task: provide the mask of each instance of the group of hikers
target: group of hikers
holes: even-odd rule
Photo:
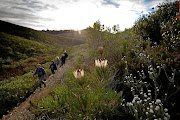
[[[67,52],[65,50],[63,55],[62,53],[61,59],[59,59],[58,55],[55,60],[56,61],[51,61],[51,63],[49,67],[49,69],[51,69],[52,74],[55,74],[55,71],[59,69],[58,68],[62,67],[62,69],[68,56]],[[39,80],[39,84],[38,82],[39,86],[39,87],[41,91],[41,84],[44,84],[44,87],[46,87],[46,84],[43,80],[45,76],[45,80],[47,76],[47,74],[44,68],[44,67],[41,66],[41,64],[38,64],[36,69],[34,73],[33,74],[33,78],[37,73]]]

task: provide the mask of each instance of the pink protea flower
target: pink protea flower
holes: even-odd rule
[[[80,78],[84,77],[84,70],[81,70],[79,69],[73,72],[75,78],[78,79],[82,79]]]
[[[95,60],[95,66],[102,68],[105,68],[107,66],[107,62],[108,62],[105,58],[104,60],[102,59],[97,59],[99,60]]]

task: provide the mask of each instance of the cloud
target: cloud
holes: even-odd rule
[[[54,20],[48,17],[39,16],[38,13],[38,12],[46,10],[54,10],[58,8],[55,5],[47,4],[44,3],[36,0],[37,1],[33,0],[1,0],[0,3],[0,19],[3,20],[17,24],[24,25],[27,27],[35,28],[33,27],[36,26],[41,27],[45,25],[41,25],[41,21],[51,21]],[[37,25],[38,24],[40,25]]]
[[[115,6],[117,8],[121,5],[111,0],[104,0],[104,3],[102,4],[109,4]]]
[[[0,18],[4,20],[8,20],[10,22],[21,24],[36,29],[54,29],[58,30],[63,29],[84,29],[90,25],[93,25],[94,21],[100,20],[103,25],[111,27],[114,25],[119,24],[121,30],[132,27],[142,12],[146,14],[152,10],[151,8],[156,6],[165,0],[0,0]]]

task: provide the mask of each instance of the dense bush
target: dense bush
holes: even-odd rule
[[[0,116],[1,116],[8,113],[6,112],[10,110],[14,107],[19,103],[23,102],[29,95],[31,95],[38,86],[38,79],[37,77],[35,78],[32,77],[32,72],[34,71],[27,71],[29,72],[21,76],[12,77],[9,79],[5,79],[7,80],[0,81],[0,109]],[[45,69],[48,75],[52,74],[51,73],[49,69],[48,70],[50,62],[45,63],[47,64],[43,64],[43,66]],[[34,66],[30,68],[34,70],[35,70],[35,66]]]
[[[38,84],[38,81],[32,78],[32,74],[31,72],[21,76],[17,76],[19,77],[12,78],[8,80],[0,81],[0,96],[1,106],[0,116],[1,116],[7,112],[7,110],[9,110],[13,107],[17,105],[17,103],[20,103],[26,99],[29,95],[33,93],[36,88]]]
[[[107,118],[109,119],[113,119],[117,118],[121,116],[125,118],[125,116],[129,118],[128,116],[124,115],[124,114],[123,110],[119,111],[116,109],[120,106],[120,103],[123,103],[122,92],[118,93],[115,91],[110,90],[112,89],[106,89],[105,86],[110,75],[108,68],[107,68],[103,70],[95,67],[93,72],[88,74],[83,78],[81,79],[75,79],[75,78],[70,70],[69,74],[69,78],[65,79],[65,84],[56,86],[53,90],[51,95],[45,98],[40,102],[38,102],[38,105],[36,110],[42,118],[45,114],[52,118],[63,117],[61,118],[72,119],[96,119],[94,118],[103,119]],[[98,73],[101,72],[101,74]]]
[[[179,70],[180,67],[178,62],[179,58],[179,42],[178,28],[179,24],[178,17],[176,13],[178,9],[178,1],[170,2],[164,3],[158,7],[157,11],[153,12],[146,16],[145,15],[136,22],[133,28],[120,33],[116,29],[112,28],[112,32],[110,28],[104,30],[104,26],[99,21],[95,23],[93,27],[89,27],[87,30],[87,42],[91,56],[95,59],[104,57],[109,60],[109,64],[114,72],[114,76],[110,78],[107,87],[115,90],[119,92],[123,90],[123,97],[125,97],[125,101],[131,106],[129,112],[137,119],[154,119],[156,118],[167,119],[171,116],[172,119],[177,119],[180,112],[178,109],[180,107],[179,100],[179,83],[178,79],[180,75]],[[169,114],[165,115],[165,111],[158,112],[158,114],[154,114],[154,108],[161,108],[163,111],[163,107],[169,109]],[[97,50],[98,46],[103,46],[105,50],[101,57]],[[160,100],[161,104],[159,107],[155,106],[155,100]],[[137,106],[133,101],[136,97],[140,101]],[[148,99],[143,97],[144,94],[148,94],[148,91],[150,91]],[[144,107],[146,108],[144,110],[140,109]],[[169,12],[163,12],[167,10]],[[152,105],[146,105],[150,103]]]
[[[178,42],[180,37],[179,36],[178,30],[180,29],[179,12],[179,1],[177,0],[173,1],[175,2],[171,2],[163,3],[156,7],[156,11],[153,12],[146,15],[142,15],[136,23],[134,27],[133,28],[136,33],[142,36],[144,40],[150,40],[158,44],[160,44],[166,46],[168,50],[172,51],[173,52],[179,50],[179,42]]]

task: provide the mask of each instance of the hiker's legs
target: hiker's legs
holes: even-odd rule
[[[58,68],[58,64],[56,64],[57,69]]]
[[[54,69],[51,69],[52,74],[55,74]]]
[[[62,60],[61,65],[62,69],[63,68],[63,64],[64,64]]]
[[[39,86],[41,89],[41,84],[44,84],[44,87],[46,87],[46,84],[43,80],[44,76],[40,76],[39,79]]]
[[[46,83],[42,80],[42,85],[43,83],[45,88],[46,87]]]
[[[39,79],[39,86],[41,89],[41,85],[43,77],[44,76],[40,76]]]

